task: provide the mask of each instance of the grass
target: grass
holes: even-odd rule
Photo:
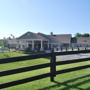
[[[6,51],[8,52],[0,52],[0,59],[5,58],[16,57],[21,56],[25,56],[27,54],[22,54],[14,52],[10,52]]]
[[[80,70],[68,73],[62,74],[60,74],[55,77],[55,81],[53,82],[51,82],[49,77],[47,78],[42,79],[27,83],[15,86],[10,87],[3,89],[0,90],[90,90],[90,68],[88,68],[86,69]],[[5,64],[1,64],[0,67],[0,71],[1,71],[17,68],[29,66],[45,63],[51,62],[50,61],[50,60],[46,58],[42,58],[38,59],[27,61],[18,62]],[[31,71],[26,72],[12,75],[6,76],[0,78],[0,83],[3,83],[12,81],[21,79],[29,77],[34,76],[41,74],[46,73],[50,71],[50,68],[45,68],[43,69],[42,69]],[[57,66],[56,69],[58,70],[62,69],[75,67],[77,66],[90,65],[90,61],[86,61],[86,62],[77,63],[65,65]],[[7,58],[7,56],[9,57],[13,57],[27,55],[25,54],[21,54],[13,52],[3,52],[5,53],[0,53],[0,58]]]

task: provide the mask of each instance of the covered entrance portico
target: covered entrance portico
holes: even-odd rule
[[[33,40],[29,40],[25,41],[27,42],[27,48],[30,48],[32,51],[37,50],[43,51],[44,50],[48,48],[49,48],[49,41],[39,40],[35,40],[37,39]]]

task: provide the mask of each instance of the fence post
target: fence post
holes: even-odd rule
[[[66,50],[67,52],[67,48],[66,46]]]
[[[72,46],[72,50],[73,52],[73,48]]]
[[[78,46],[78,50],[79,52],[79,48]]]
[[[51,73],[50,80],[51,81],[53,82],[54,80],[55,75],[56,77],[56,57],[53,49],[51,52],[51,57],[50,64],[51,62],[50,73]]]
[[[85,49],[86,51],[86,46]]]
[[[62,48],[61,46],[61,50],[62,52]]]

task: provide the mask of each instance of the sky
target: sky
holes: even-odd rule
[[[90,35],[90,0],[0,0],[0,38],[6,37],[6,38],[10,36],[10,34],[15,35],[13,36],[18,37],[25,33],[29,31],[36,33],[40,32],[46,34],[50,34],[51,30],[53,33],[54,34],[72,34],[73,37],[77,32],[78,32],[82,34],[85,33],[89,33]]]

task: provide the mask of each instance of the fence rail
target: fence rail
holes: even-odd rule
[[[50,67],[50,63],[46,63],[48,64],[44,64],[32,66],[22,68],[10,70],[0,72],[0,77],[3,76],[15,74],[19,73],[24,72],[35,70],[47,67]]]
[[[4,76],[15,74],[25,72],[34,70],[43,68],[50,67],[50,72],[48,73],[43,74],[27,78],[19,80],[6,83],[0,84],[0,89],[5,88],[12,86],[18,85],[21,84],[32,81],[40,79],[47,77],[50,77],[50,80],[53,81],[54,81],[54,77],[58,74],[60,74],[74,71],[83,69],[88,68],[90,68],[90,65],[86,65],[72,68],[61,70],[56,71],[56,66],[58,65],[62,65],[66,64],[64,65],[68,64],[82,62],[86,61],[90,61],[90,58],[84,58],[71,60],[65,61],[56,62],[56,56],[61,55],[69,55],[74,54],[85,53],[89,53],[90,51],[90,50],[82,50],[80,51],[75,51],[59,52],[54,52],[43,54],[32,55],[30,56],[17,57],[5,59],[1,59],[0,62],[0,64],[10,63],[13,62],[13,63],[15,62],[27,60],[32,60],[32,59],[34,60],[38,58],[43,58],[50,57],[51,59],[50,58],[50,63],[43,64],[32,66],[25,67],[16,69],[9,70],[5,71],[1,71],[0,74],[0,78],[2,78]]]

